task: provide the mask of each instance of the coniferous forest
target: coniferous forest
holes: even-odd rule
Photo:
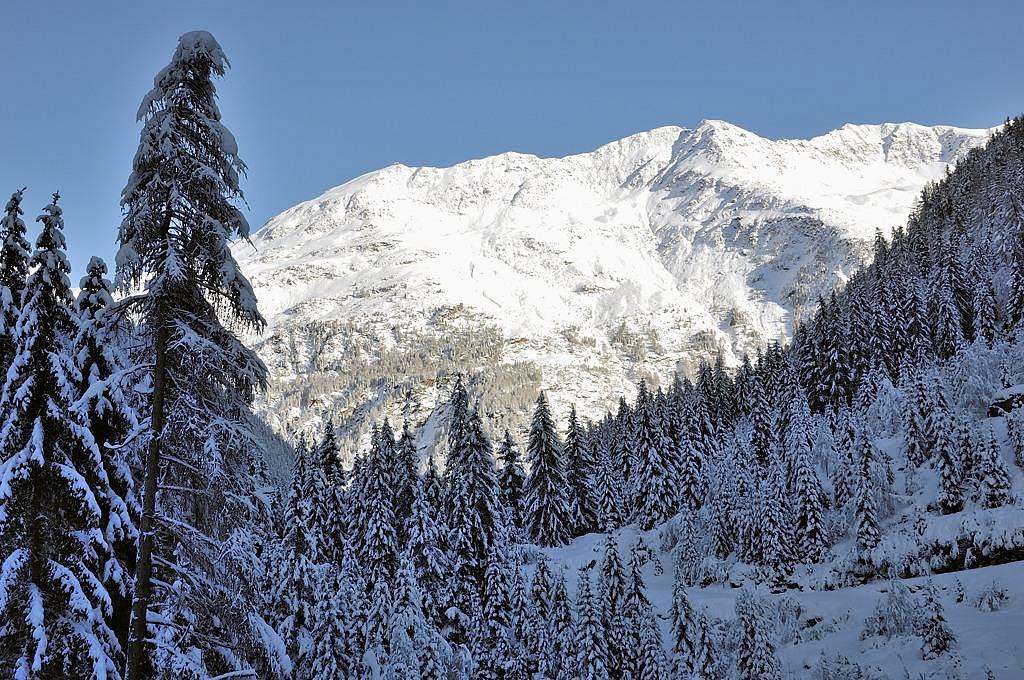
[[[538,394],[527,436],[491,431],[472,376],[448,376],[444,455],[421,460],[416,422],[379,422],[351,465],[343,464],[331,421],[314,437],[296,439],[290,482],[282,486],[267,470],[268,438],[250,407],[267,382],[267,370],[238,334],[263,328],[258,302],[228,246],[250,234],[240,207],[245,164],[216,104],[215,83],[228,69],[227,59],[210,33],[186,33],[139,108],[140,139],[124,190],[114,269],[94,257],[73,289],[63,229],[76,218],[57,192],[45,199],[18,189],[6,203],[0,232],[0,605],[0,671],[14,678],[323,678],[764,680],[898,677],[829,643],[829,635],[845,627],[861,640],[911,639],[916,661],[951,677],[969,662],[951,607],[1004,610],[1006,585],[971,586],[971,571],[1024,561],[1024,119],[1012,119],[922,195],[907,224],[875,239],[873,261],[817,306],[787,344],[772,344],[737,367],[705,361],[692,376],[677,374],[667,390],[642,383],[599,421],[553,411],[544,392]],[[809,618],[803,595],[869,593],[873,613],[853,623],[834,613]],[[822,641],[805,664],[782,663],[786,647]],[[989,677],[1013,678],[1016,671],[989,670]]]

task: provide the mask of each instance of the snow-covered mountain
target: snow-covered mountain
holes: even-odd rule
[[[876,229],[885,233],[904,222],[923,186],[988,137],[989,131],[912,124],[850,125],[809,140],[768,140],[723,121],[704,121],[694,130],[665,126],[608,144],[592,152],[555,159],[509,152],[444,168],[392,166],[368,173],[278,215],[234,251],[255,287],[269,326],[266,336],[254,340],[276,381],[263,409],[280,428],[311,424],[324,410],[355,423],[410,398],[424,421],[439,393],[438,378],[455,370],[481,370],[477,391],[516,410],[533,400],[537,387],[548,388],[558,414],[572,401],[587,415],[596,416],[640,377],[663,381],[678,367],[689,371],[700,358],[722,356],[728,365],[772,340],[786,337],[795,320],[867,258]]]

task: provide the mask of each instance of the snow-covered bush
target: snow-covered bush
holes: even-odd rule
[[[888,638],[913,635],[916,627],[916,610],[917,606],[903,582],[894,579],[890,583],[888,591],[879,597],[873,612],[865,619],[863,628],[860,634],[860,639],[876,636]]]
[[[998,611],[1004,608],[1010,599],[1008,592],[998,581],[994,580],[989,585],[982,589],[974,599],[973,603],[979,610],[987,612],[993,612]]]
[[[811,676],[812,680],[865,680],[866,676],[861,666],[845,656],[838,654],[831,656],[822,651],[816,665],[812,670]]]

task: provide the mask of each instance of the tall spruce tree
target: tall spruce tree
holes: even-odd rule
[[[591,483],[596,462],[592,448],[578,419],[575,404],[570,411],[564,446],[567,475],[568,492],[573,522],[573,535],[581,535],[598,530],[598,513]]]
[[[866,563],[870,561],[869,554],[879,544],[881,539],[878,522],[873,473],[874,459],[876,454],[874,445],[864,436],[861,443],[861,453],[858,468],[859,475],[857,479],[858,485],[856,493],[856,545],[859,561]]]
[[[546,547],[563,545],[570,539],[572,524],[563,456],[563,448],[555,429],[545,394],[541,392],[537,400],[529,435],[528,458],[530,469],[526,482],[525,491],[527,524],[531,538],[539,545]]]
[[[599,607],[593,596],[590,575],[586,569],[581,569],[579,577],[576,601],[576,613],[574,629],[575,663],[568,671],[581,680],[609,680],[607,637],[601,619]]]
[[[623,648],[626,643],[629,630],[628,613],[626,609],[627,588],[625,570],[618,552],[617,541],[613,533],[608,533],[605,539],[598,580],[597,604],[599,608],[601,623],[604,628],[607,654],[606,663],[609,678],[623,678],[626,670],[624,663],[627,650]]]
[[[646,391],[641,388],[636,407],[634,441],[635,467],[633,471],[636,517],[642,529],[648,530],[668,520],[678,509],[677,461],[672,458],[673,446],[666,435],[664,424],[659,416],[657,403],[645,397]]]
[[[404,419],[401,434],[397,443],[394,462],[395,506],[396,520],[399,524],[399,543],[404,545],[406,538],[404,531],[404,524],[410,516],[416,484],[418,477],[418,466],[419,454],[414,435],[410,427],[408,419]]]
[[[477,408],[464,413],[458,426],[458,435],[450,444],[447,470],[450,544],[455,554],[457,568],[461,569],[460,578],[467,578],[471,587],[482,588],[488,553],[492,547],[505,543],[507,539],[506,514],[503,505],[493,458],[492,444],[484,429]]]
[[[245,170],[232,135],[220,121],[213,79],[224,74],[229,63],[215,38],[203,30],[183,34],[168,66],[158,73],[138,112],[143,128],[131,175],[122,194],[123,218],[118,235],[117,284],[129,296],[123,303],[140,320],[139,333],[149,346],[145,363],[151,365],[150,434],[142,481],[142,514],[127,673],[134,680],[146,674],[148,615],[153,606],[153,562],[158,483],[203,490],[202,497],[184,493],[161,499],[163,509],[197,532],[167,531],[168,543],[176,546],[176,557],[163,550],[163,559],[189,562],[189,568],[206,573],[196,575],[195,583],[210,583],[213,572],[225,567],[203,558],[209,547],[200,537],[222,538],[232,525],[245,520],[252,482],[246,479],[253,448],[247,406],[256,391],[266,384],[266,369],[257,357],[221,324],[221,315],[235,327],[259,330],[265,325],[249,282],[240,271],[228,246],[232,237],[248,237],[249,225],[233,201],[241,198],[238,175]],[[198,635],[191,635],[185,646],[208,647]],[[215,649],[211,655],[235,666]],[[192,602],[177,601],[176,607],[193,607]]]
[[[122,672],[122,649],[110,623],[113,614],[108,584],[128,593],[127,574],[117,558],[112,542],[131,535],[133,522],[126,503],[108,476],[103,456],[75,404],[82,379],[70,348],[78,326],[73,312],[59,195],[55,194],[39,219],[42,227],[31,262],[32,272],[25,285],[24,302],[14,330],[16,351],[0,399],[0,556],[0,665],[19,678],[58,677],[119,678]]]
[[[397,524],[394,510],[393,465],[396,442],[390,424],[385,419],[365,464],[364,482],[361,487],[360,512],[357,518],[358,534],[354,541],[363,567],[363,575],[371,592],[379,584],[391,584],[398,565],[399,551]]]
[[[123,352],[130,330],[114,312],[110,283],[105,277],[107,269],[102,259],[93,256],[88,263],[75,304],[78,318],[78,332],[72,349],[80,379],[78,391],[81,396],[73,407],[92,434],[112,489],[126,503],[130,518],[138,518],[139,512],[132,467],[135,451],[127,440],[138,429],[137,398],[132,391],[128,373],[129,361]],[[133,524],[123,525],[118,513],[110,514],[110,507],[105,507],[102,525],[117,557],[107,568],[107,591],[111,598],[113,627],[123,648],[126,649],[131,607],[131,580],[122,569],[134,567],[137,530]]]
[[[510,432],[506,429],[497,453],[497,457],[502,466],[498,474],[503,501],[511,515],[513,525],[518,529],[524,528],[525,518],[525,511],[524,492],[526,476],[521,463],[517,446]]]
[[[428,492],[426,479],[419,479],[414,489],[414,495],[410,516],[405,525],[405,531],[408,538],[405,555],[413,570],[423,597],[423,608],[427,619],[440,626],[449,601],[451,564],[442,544],[445,528],[438,508],[432,504]]]

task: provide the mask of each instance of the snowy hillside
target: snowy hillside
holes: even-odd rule
[[[793,321],[866,259],[876,228],[886,234],[905,220],[922,187],[986,138],[989,131],[901,124],[851,125],[809,140],[768,140],[722,121],[704,121],[694,130],[666,127],[630,136],[587,153],[556,159],[509,153],[444,168],[412,168],[398,164],[364,175],[277,216],[234,252],[255,288],[270,329],[256,344],[277,382],[262,410],[282,429],[314,424],[319,413],[335,411],[343,425],[397,404],[409,389],[423,421],[435,402],[434,378],[447,372],[486,369],[480,383],[504,393],[509,410],[523,412],[540,385],[549,389],[559,414],[574,400],[584,415],[598,416],[640,376],[663,381],[678,367],[689,371],[699,359],[720,354],[728,365],[789,333]],[[381,363],[390,365],[384,388],[373,376]]]

